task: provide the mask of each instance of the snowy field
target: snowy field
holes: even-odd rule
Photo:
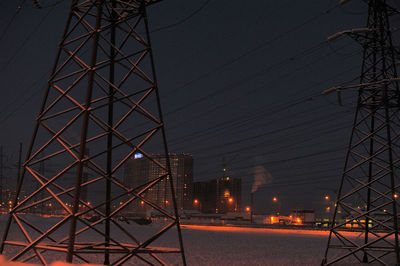
[[[183,232],[184,236],[187,259],[190,265],[320,265],[327,239],[327,233],[318,233],[306,231],[262,229],[211,227],[194,227],[184,228]]]
[[[187,226],[183,225],[182,230],[186,257],[188,265],[320,265],[327,242],[328,232],[324,231],[295,230],[229,227]],[[155,232],[160,227],[157,223],[149,225],[139,225],[131,223],[129,226],[131,230],[143,233],[147,231]],[[176,231],[171,231],[156,244],[161,245],[166,245],[172,238],[175,242]],[[168,261],[177,266],[180,262],[178,256],[174,255],[174,259]],[[5,216],[1,217],[0,228],[4,228]],[[125,265],[137,265],[137,263],[128,263]]]

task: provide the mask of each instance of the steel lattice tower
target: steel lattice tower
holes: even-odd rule
[[[186,265],[166,140],[151,46],[146,8],[161,0],[73,0],[63,35],[34,130],[32,138],[18,183],[16,194],[1,243],[0,252],[15,260],[40,263],[46,265],[52,261],[103,263],[107,265],[120,265],[126,262],[155,264],[182,263]],[[125,163],[138,154],[160,174],[156,178],[135,180],[135,186],[129,185],[123,177]],[[165,221],[156,229],[143,230],[142,226],[122,223],[124,216],[138,212],[138,206],[147,206],[156,211]],[[166,188],[169,196],[169,205],[153,200],[149,191],[159,187]],[[52,214],[50,218],[32,214],[38,208],[45,208],[44,212]],[[155,159],[152,152],[165,152],[165,162]],[[46,160],[46,175],[40,170],[40,166]],[[51,173],[50,168],[57,169]]]
[[[386,265],[400,265],[399,242],[399,213],[400,177],[400,128],[399,109],[400,105],[399,82],[396,67],[396,56],[392,41],[392,37],[388,18],[397,11],[387,5],[386,0],[369,0],[368,5],[367,28],[346,31],[339,33],[348,35],[357,41],[363,47],[363,60],[359,85],[349,87],[358,89],[358,101],[344,168],[324,259],[321,265],[328,265],[339,262],[348,265],[353,262],[372,263]]]

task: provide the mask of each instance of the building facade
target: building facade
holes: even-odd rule
[[[193,182],[193,204],[194,208],[202,212],[207,213],[216,213],[241,212],[241,178],[236,178],[225,177],[203,182]]]
[[[178,210],[186,209],[190,209],[192,204],[192,191],[193,169],[193,157],[189,154],[170,154],[169,157],[177,206]],[[124,184],[132,188],[139,188],[165,175],[166,171],[156,163],[140,154],[136,154],[126,162],[124,172]],[[158,183],[150,188],[143,196],[145,200],[167,209],[173,209],[172,195],[169,182],[169,177],[166,177]],[[134,213],[142,214],[154,210],[154,206],[142,200],[135,200],[128,209]],[[167,158],[163,155],[152,154],[151,157],[165,167],[167,163]]]

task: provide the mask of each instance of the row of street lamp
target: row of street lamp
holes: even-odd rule
[[[200,209],[201,207],[201,203],[198,199],[194,199],[193,201],[193,205],[196,209]],[[228,198],[228,204],[232,204],[234,203],[234,199],[232,197]],[[250,206],[246,206],[244,209],[245,211],[249,213],[251,212],[251,208]],[[272,199],[273,202],[276,203],[278,202],[278,198],[274,196]]]

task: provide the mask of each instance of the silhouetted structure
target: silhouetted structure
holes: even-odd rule
[[[400,105],[399,78],[397,74],[395,50],[393,48],[392,37],[389,22],[389,15],[399,13],[388,5],[385,0],[369,0],[368,5],[368,19],[366,28],[345,31],[333,36],[333,38],[345,34],[359,42],[363,48],[363,60],[361,72],[360,84],[346,88],[358,88],[358,102],[345,164],[337,200],[323,265],[330,265],[337,262],[351,265],[355,261],[366,263],[375,263],[385,265],[400,265],[399,240],[398,232],[399,228],[398,205],[399,207],[400,127],[399,111]],[[360,237],[354,238],[342,232],[347,229],[360,231]]]
[[[46,265],[63,254],[67,262],[74,262],[119,265],[126,263],[169,264],[168,257],[177,255],[185,263],[183,245],[168,156],[164,164],[150,155],[149,148],[163,150],[163,154],[168,155],[164,126],[152,53],[146,8],[160,0],[97,0],[93,1],[73,0],[63,35],[36,123],[33,135],[18,183],[16,194],[1,243],[0,250],[12,260],[21,260]],[[142,201],[165,215],[166,222],[159,231],[144,234],[143,230],[130,228],[118,221],[124,209],[136,201]],[[132,188],[123,183],[123,164],[136,153],[140,153],[161,174]],[[146,198],[147,192],[162,181],[171,194],[172,212]],[[62,209],[65,214],[61,217],[49,219],[41,216],[24,215],[43,203]],[[169,247],[154,247],[154,241],[172,228],[176,229],[176,240],[163,243]],[[57,166],[57,171],[53,173],[37,171],[42,161]],[[21,191],[26,191],[28,196],[18,201]],[[45,193],[43,199],[36,198],[41,192]],[[39,184],[36,190],[34,184]]]
[[[205,213],[219,213],[236,212],[241,211],[241,178],[235,178],[225,177],[203,182],[194,182],[193,185],[193,209],[198,209]]]

